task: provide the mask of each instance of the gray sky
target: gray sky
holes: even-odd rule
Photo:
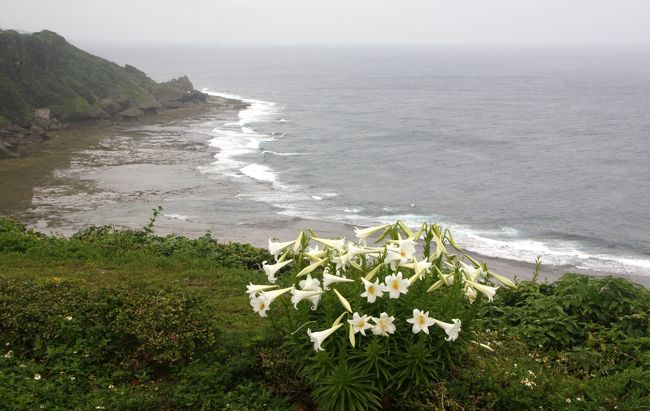
[[[187,0],[183,1],[159,0],[0,0],[0,27],[37,31],[45,28],[58,32],[71,41],[86,42],[114,42],[244,44],[421,44],[456,45],[650,45],[650,0]]]

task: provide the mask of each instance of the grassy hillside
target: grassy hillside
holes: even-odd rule
[[[54,117],[62,121],[75,121],[108,117],[129,108],[155,110],[172,101],[182,100],[193,87],[186,77],[170,82],[159,84],[149,78],[142,72],[131,66],[121,67],[116,64],[78,49],[56,33],[47,30],[32,34],[20,34],[15,31],[0,31],[0,125],[8,119],[17,124],[26,125],[30,123],[35,108],[49,107]]]
[[[194,240],[176,236],[156,237],[150,225],[136,231],[116,231],[108,227],[93,228],[67,238],[37,234],[13,220],[0,219],[0,409],[125,409],[196,410],[313,409],[311,395],[283,339],[273,331],[272,322],[253,313],[244,292],[246,284],[263,279],[258,263],[271,259],[267,252],[247,245],[217,242],[208,235]],[[459,360],[463,364],[430,385],[417,387],[409,403],[393,404],[393,409],[424,410],[522,409],[646,410],[650,401],[650,291],[621,279],[594,279],[569,274],[556,284],[521,283],[517,290],[500,291],[491,305],[477,300],[484,317],[474,340],[493,346],[495,353],[471,343]],[[311,350],[311,344],[303,334],[298,340]]]

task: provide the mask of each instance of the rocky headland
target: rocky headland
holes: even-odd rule
[[[190,80],[185,76],[162,83],[157,83],[135,67],[128,65],[123,67],[79,49],[66,41],[62,36],[47,30],[31,34],[25,34],[10,30],[0,30],[0,158],[20,156],[24,153],[23,146],[41,142],[48,139],[48,133],[75,123],[99,120],[132,120],[148,114],[154,114],[164,110],[185,107],[206,102],[207,95],[194,89]]]

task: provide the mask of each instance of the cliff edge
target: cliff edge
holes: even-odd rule
[[[185,76],[166,82],[157,83],[135,67],[128,65],[124,67],[86,52],[67,42],[62,36],[47,30],[31,34],[24,34],[11,30],[0,30],[0,157],[17,155],[13,147],[22,144],[41,141],[47,137],[47,131],[59,127],[64,123],[113,118],[120,119],[139,117],[145,113],[154,113],[163,108],[175,108],[206,101],[207,95],[194,89],[189,79]]]

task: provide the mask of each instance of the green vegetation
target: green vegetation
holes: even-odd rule
[[[310,380],[295,371],[301,368],[286,344],[297,344],[286,340],[251,310],[244,286],[260,281],[259,263],[272,258],[267,252],[247,245],[216,242],[209,234],[193,240],[177,236],[156,237],[152,222],[141,230],[117,231],[109,227],[94,227],[69,238],[34,233],[15,221],[0,218],[0,409],[102,409],[304,409],[314,406]],[[516,290],[499,290],[492,305],[478,298],[473,306],[484,320],[475,320],[473,341],[490,345],[495,353],[473,343],[465,344],[458,363],[391,406],[395,409],[542,409],[643,410],[650,406],[650,292],[623,279],[596,279],[569,274],[555,284],[521,283]],[[357,363],[348,367],[335,364],[351,384],[373,384]],[[297,342],[313,352],[312,345],[304,335]],[[326,381],[314,390],[332,390]]]
[[[167,102],[181,99],[193,87],[187,78],[159,84],[132,66],[121,67],[116,64],[76,48],[56,33],[47,30],[32,34],[20,34],[14,31],[0,31],[0,114],[18,124],[27,125],[32,119],[35,108],[50,107],[52,116],[64,121],[75,121],[102,118],[112,115],[130,107],[151,110],[159,109]]]

